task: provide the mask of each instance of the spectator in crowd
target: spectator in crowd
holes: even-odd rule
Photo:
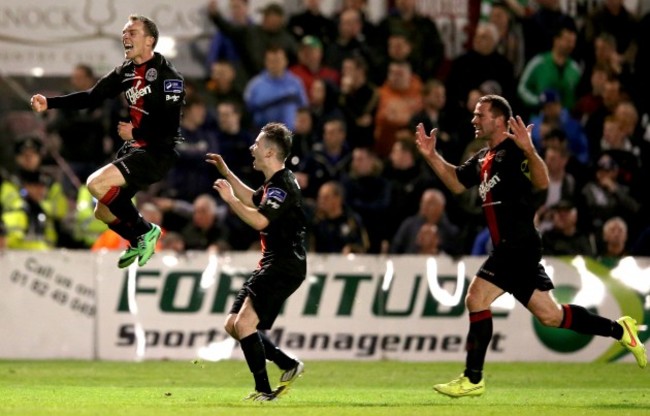
[[[206,66],[211,79],[213,78],[215,70],[214,64],[218,62],[228,62],[237,71],[233,71],[233,77],[238,74],[238,82],[243,85],[247,80],[245,71],[243,65],[241,46],[236,43],[231,37],[221,30],[217,30],[211,39],[206,59]],[[249,0],[229,0],[229,24],[234,28],[242,28],[241,31],[252,30],[254,23],[252,18],[249,13]],[[218,6],[215,0],[214,4],[210,4],[207,8],[211,11]]]
[[[566,171],[567,164],[569,160],[569,152],[565,145],[561,144],[545,147],[543,154],[544,161],[547,167],[549,178],[549,182],[544,203],[537,211],[536,218],[537,228],[543,231],[551,228],[552,224],[552,207],[562,200],[576,201],[580,195],[575,179],[571,174]]]
[[[438,183],[423,163],[416,148],[414,138],[410,130],[405,130],[398,132],[398,138],[394,144],[382,174],[390,183],[391,194],[389,212],[383,225],[387,230],[387,235],[394,235],[402,221],[409,216],[414,215],[418,210],[422,193],[428,188]]]
[[[570,56],[576,47],[577,36],[575,28],[561,27],[555,32],[551,49],[534,56],[527,64],[520,78],[517,91],[520,99],[531,113],[539,110],[541,96],[544,91],[555,90],[561,96],[562,107],[572,110],[577,100],[577,88],[582,74],[579,64]]]
[[[206,102],[212,109],[219,103],[223,101],[229,101],[238,103],[243,108],[245,104],[243,98],[243,88],[247,80],[242,82],[237,81],[238,75],[235,67],[232,62],[224,60],[220,60],[213,63],[211,67],[210,78],[205,82],[206,98]],[[239,74],[241,77],[241,70]]]
[[[577,101],[571,113],[576,117],[584,127],[589,116],[603,106],[603,92],[605,83],[610,73],[605,65],[595,65],[590,72],[583,72],[581,80],[582,85],[588,84],[588,86],[579,87]],[[585,79],[589,82],[584,81]]]
[[[534,12],[523,18],[523,29],[525,49],[525,60],[529,61],[538,54],[550,50],[555,41],[554,39],[559,28],[568,28],[575,32],[577,27],[575,20],[568,14],[562,10],[561,0],[536,0],[537,8]]]
[[[437,151],[443,155],[445,159],[453,163],[457,163],[464,149],[461,146],[458,140],[455,127],[456,121],[452,115],[447,109],[446,88],[444,83],[437,79],[431,79],[426,81],[422,89],[423,104],[423,108],[410,119],[409,126],[416,126],[422,123],[426,131],[430,131],[434,128],[438,129]]]
[[[321,42],[327,45],[334,41],[336,34],[336,27],[334,21],[323,14],[321,7],[321,0],[302,0],[302,10],[290,16],[288,23],[288,29],[295,37],[299,41],[307,36],[311,36],[316,38]]]
[[[379,36],[381,44],[387,45],[387,41],[391,34],[399,33],[403,33],[407,35],[412,45],[413,53],[412,60],[422,63],[422,71],[431,77],[435,77],[443,64],[445,55],[444,45],[435,22],[430,17],[420,14],[416,8],[416,0],[396,0],[394,9],[390,10],[387,16],[382,19],[379,24]]]
[[[422,88],[422,82],[418,76],[412,73],[410,64],[404,60],[400,62],[390,62],[388,69],[388,75],[386,81],[379,89],[379,98],[375,120],[374,149],[381,159],[387,157],[395,140],[395,135],[398,130],[408,127],[412,117],[423,109]]]
[[[360,56],[352,56],[344,59],[342,66],[341,91],[339,98],[339,107],[343,113],[346,121],[350,147],[355,148],[360,146],[371,147],[374,143],[374,122],[379,96],[377,86],[368,80],[368,63]]]
[[[621,0],[604,0],[598,3],[595,8],[586,18],[584,23],[584,39],[587,44],[592,44],[596,43],[599,36],[605,33],[611,35],[615,40],[616,49],[615,51],[621,62],[625,62],[632,63],[634,59],[636,46],[635,41],[638,25],[638,18],[626,8],[625,1]]]
[[[219,210],[215,198],[208,194],[201,194],[194,199],[193,206],[193,210],[191,220],[181,231],[186,249],[191,250],[201,250],[220,251],[228,249],[228,231],[219,215]]]
[[[423,223],[419,230],[416,237],[417,254],[434,256],[442,253],[440,246],[440,238],[437,225]]]
[[[419,212],[416,214],[405,219],[400,226],[391,243],[390,252],[396,254],[402,254],[417,253],[417,234],[423,224],[436,225],[438,229],[441,250],[451,255],[455,255],[459,254],[456,238],[459,232],[458,227],[450,222],[445,214],[446,198],[440,190],[433,188],[424,191],[421,198]]]
[[[325,64],[341,72],[344,59],[354,56],[361,56],[369,65],[369,67],[375,67],[377,60],[374,53],[363,36],[362,31],[362,17],[359,10],[350,8],[343,11],[340,15],[336,40],[328,46],[325,52]]]
[[[346,129],[344,121],[336,119],[325,122],[323,129],[323,139],[322,146],[317,146],[311,154],[307,156],[296,175],[305,198],[314,200],[321,185],[331,180],[341,180],[343,176],[348,169],[351,158],[350,150],[346,142]]]
[[[343,119],[343,114],[338,105],[338,97],[339,91],[334,85],[322,79],[316,79],[312,84],[311,89],[309,93],[310,97],[309,107],[313,118],[314,127],[317,131],[321,131],[325,122],[334,119]]]
[[[283,50],[292,63],[295,59],[297,48],[297,43],[294,37],[285,27],[285,13],[283,7],[277,3],[268,3],[262,10],[262,19],[260,24],[237,25],[221,16],[216,0],[211,0],[208,9],[210,18],[220,31],[231,38],[241,59],[243,69],[246,74],[245,78],[249,79],[265,69],[266,53],[268,49],[272,47]]]
[[[541,234],[542,238],[543,254],[548,255],[560,256],[563,255],[577,255],[594,256],[596,253],[595,248],[590,239],[590,234],[582,232],[578,228],[578,210],[571,201],[561,200],[552,207],[552,227]]]
[[[541,109],[539,113],[530,118],[529,123],[533,125],[531,132],[531,137],[536,148],[541,154],[542,146],[542,139],[546,134],[555,129],[562,130],[566,138],[566,143],[570,152],[575,158],[579,162],[584,165],[589,164],[589,154],[588,141],[583,128],[579,121],[573,118],[567,108],[563,107],[560,95],[554,90],[546,90],[541,94],[540,99]]]
[[[360,15],[361,29],[361,34],[358,36],[368,42],[371,48],[375,48],[379,39],[378,28],[368,17],[367,12],[368,0],[342,0],[340,10],[336,13],[334,19],[337,28],[338,26],[343,12],[349,9],[355,10]]]
[[[236,175],[249,183],[254,183],[259,182],[262,178],[253,171],[250,162],[250,147],[254,141],[254,138],[250,132],[242,127],[242,108],[237,102],[225,101],[221,101],[217,106],[217,123],[218,127],[217,131],[218,145],[221,155],[231,161],[229,167]]]
[[[627,255],[628,249],[627,251],[628,228],[626,222],[620,217],[613,217],[608,219],[603,226],[601,239],[598,252],[598,256],[603,263],[609,266],[615,266],[621,258]]]
[[[14,145],[15,161],[17,172],[4,186],[2,199],[3,209],[3,219],[7,232],[7,247],[11,249],[30,250],[46,250],[61,246],[65,246],[64,242],[70,240],[70,230],[64,229],[64,219],[68,213],[69,203],[64,193],[62,184],[44,170],[42,166],[42,142],[36,136],[28,135],[19,138]]]
[[[592,161],[596,161],[601,152],[600,141],[603,136],[603,128],[607,117],[612,116],[620,103],[628,100],[628,94],[623,88],[619,79],[615,77],[610,77],[603,83],[602,98],[602,104],[593,112],[588,116],[584,122],[585,128],[585,132],[589,141],[590,156]]]
[[[421,62],[416,60],[411,41],[405,32],[396,32],[390,34],[387,40],[387,44],[383,45],[386,51],[385,55],[381,56],[377,70],[373,72],[372,78],[378,83],[383,83],[387,76],[387,71],[389,63],[393,61],[408,61],[411,65],[413,73],[419,76],[423,80],[432,78],[432,75],[426,72],[423,68]]]
[[[56,133],[61,138],[61,155],[66,161],[75,175],[74,179],[64,175],[63,185],[68,198],[75,198],[77,189],[88,177],[93,172],[103,164],[109,156],[108,150],[113,147],[106,141],[110,140],[107,133],[107,105],[102,106],[84,109],[57,109],[55,118],[47,126],[48,132]],[[96,78],[91,67],[85,64],[76,64],[70,76],[70,84],[73,92],[89,90],[95,85]]]
[[[165,181],[159,185],[152,187],[149,191],[154,194],[159,193],[166,197],[181,199],[190,202],[206,189],[210,189],[216,177],[215,171],[203,163],[206,153],[219,151],[219,140],[213,115],[209,116],[208,110],[204,100],[199,94],[193,94],[186,97],[180,124],[181,133],[185,140],[176,146],[176,150],[179,156],[175,165],[169,172]],[[160,186],[160,192],[153,191]]]
[[[488,21],[496,26],[499,35],[499,39],[496,47],[496,51],[508,59],[513,67],[515,77],[518,77],[522,72],[525,62],[524,57],[525,47],[522,28],[516,16],[507,3],[517,3],[517,1],[502,1],[493,2],[488,18]]]
[[[361,216],[367,229],[370,245],[367,252],[375,254],[388,252],[389,238],[388,230],[386,226],[386,217],[389,212],[391,192],[389,181],[381,175],[382,167],[381,162],[371,149],[363,147],[357,147],[352,152],[352,158],[348,174],[341,180],[345,190],[345,200],[347,205]]]
[[[338,253],[342,254],[359,253],[365,253],[369,247],[369,241],[366,229],[360,216],[345,204],[345,192],[343,186],[337,181],[328,181],[319,188],[315,213],[310,225],[310,245],[312,250],[318,253]]]
[[[293,135],[291,154],[285,163],[290,170],[296,171],[312,151],[317,139],[316,133],[314,127],[313,115],[308,107],[302,107],[297,109],[296,120]],[[321,137],[319,141],[323,141]]]
[[[340,81],[340,74],[336,69],[323,65],[323,45],[320,39],[314,36],[308,35],[301,39],[298,51],[298,60],[296,64],[291,66],[289,70],[297,76],[301,80],[310,100],[313,98],[309,95],[314,80],[321,79],[327,81],[334,85],[338,86]]]
[[[632,68],[630,64],[624,60],[622,56],[617,53],[617,42],[615,37],[609,33],[603,32],[596,37],[593,42],[589,42],[590,47],[584,63],[585,69],[584,74],[590,74],[596,66],[603,67],[610,76],[614,76],[621,80],[625,86],[631,79],[631,75]],[[582,81],[586,80],[584,76]]]
[[[496,26],[488,22],[480,22],[477,27],[473,37],[471,49],[457,57],[452,61],[446,84],[448,88],[449,101],[455,106],[465,98],[470,90],[478,88],[487,81],[496,82],[500,88],[500,94],[512,100],[515,90],[513,65],[505,56],[499,53],[496,49],[499,37]],[[477,72],[477,68],[482,69]]]
[[[634,192],[640,177],[640,161],[641,151],[639,147],[632,142],[620,120],[614,116],[608,116],[605,120],[603,128],[603,135],[600,141],[599,146],[601,153],[605,153],[611,157],[617,165],[618,169],[618,174],[617,181],[629,187],[632,195],[636,196]]]
[[[618,173],[618,166],[615,160],[609,154],[603,154],[598,160],[595,175],[593,180],[586,184],[582,191],[582,195],[585,201],[586,211],[589,215],[590,219],[590,225],[592,230],[599,231],[606,220],[614,216],[619,216],[625,219],[627,223],[632,223],[632,220],[640,207],[637,201],[630,196],[629,188],[617,181]]]
[[[244,92],[244,97],[247,108],[251,112],[254,126],[260,128],[270,122],[279,122],[285,124],[289,129],[293,129],[295,124],[295,116],[297,108],[308,105],[308,99],[303,84],[299,78],[287,70],[288,61],[285,51],[275,45],[266,50],[264,61],[265,69],[249,81]]]

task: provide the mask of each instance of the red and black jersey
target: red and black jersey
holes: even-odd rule
[[[154,53],[154,57],[145,63],[137,65],[131,60],[126,61],[102,78],[89,90],[47,99],[49,108],[61,108],[78,109],[96,107],[108,98],[113,98],[123,92],[129,108],[130,121],[133,126],[133,135],[136,147],[143,147],[162,150],[173,149],[174,145],[181,138],[180,127],[181,111],[184,99],[184,78],[167,59],[158,53]]]
[[[514,141],[508,139],[491,149],[485,147],[456,169],[458,179],[467,188],[477,186],[486,220],[494,247],[505,242],[518,243],[540,238],[533,222],[535,211],[535,202],[533,185],[530,180],[530,173],[527,159]]]
[[[258,207],[258,211],[269,220],[269,225],[260,232],[262,251],[262,258],[260,262],[260,268],[280,268],[290,274],[303,275],[306,271],[306,216],[303,208],[302,195],[294,174],[290,170],[285,168],[277,172],[253,194],[253,203]]]

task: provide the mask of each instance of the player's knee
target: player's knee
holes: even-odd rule
[[[465,305],[469,311],[474,311],[486,309],[490,305],[484,305],[481,297],[472,292],[468,292],[465,299]]]
[[[236,339],[238,338],[236,333],[233,319],[227,318],[225,322],[224,323],[224,330],[232,337]]]

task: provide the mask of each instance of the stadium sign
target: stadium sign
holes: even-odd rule
[[[121,270],[115,266],[119,253],[61,252],[35,253],[10,251],[3,255],[0,271],[0,289],[5,296],[1,309],[0,332],[14,336],[0,338],[0,358],[63,358],[132,360],[147,359],[217,359],[241,358],[241,351],[223,329],[223,323],[237,291],[257,263],[259,253],[249,252],[212,256],[194,251],[180,258],[168,253],[157,254],[146,267]],[[335,256],[309,255],[308,279],[290,299],[269,334],[280,346],[306,359],[389,359],[423,361],[463,361],[468,318],[463,302],[471,276],[484,259],[480,257],[463,258],[400,256]],[[579,304],[613,319],[625,313],[646,324],[650,319],[646,298],[650,292],[650,259],[625,258],[616,269],[610,270],[593,260],[578,258],[546,258],[545,267],[555,282],[557,300]],[[500,297],[494,308],[494,334],[488,354],[492,361],[595,361],[632,360],[625,350],[612,339],[580,335],[565,330],[542,327],[510,295]],[[649,337],[646,330],[640,334],[644,342]]]

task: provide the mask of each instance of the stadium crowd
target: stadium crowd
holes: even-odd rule
[[[548,191],[540,195],[536,219],[547,255],[586,255],[612,259],[627,255],[650,255],[650,194],[645,187],[650,179],[650,16],[626,9],[623,0],[601,0],[573,15],[562,9],[560,0],[483,0],[464,52],[449,59],[435,21],[417,12],[415,0],[394,0],[394,6],[376,25],[365,16],[365,0],[344,0],[342,9],[330,17],[321,13],[319,0],[304,0],[302,10],[288,15],[279,2],[265,5],[259,24],[253,18],[247,0],[229,0],[229,16],[221,15],[215,1],[208,4],[209,17],[217,29],[205,57],[206,77],[186,80],[186,96],[181,127],[185,142],[178,146],[180,159],[166,180],[135,196],[142,213],[165,230],[159,248],[177,250],[257,250],[259,236],[228,210],[211,186],[219,173],[205,161],[206,152],[222,154],[232,170],[247,183],[259,186],[264,176],[252,170],[249,147],[260,127],[271,121],[284,122],[294,133],[293,152],[286,164],[297,174],[310,216],[310,250],[323,253],[361,253],[486,254],[491,246],[475,191],[452,196],[421,160],[414,142],[415,125],[423,123],[427,132],[438,128],[438,149],[450,163],[459,164],[478,149],[471,120],[477,99],[484,94],[501,94],[513,104],[514,111],[534,126],[532,138],[548,167],[551,182]],[[0,248],[42,250],[56,247],[122,250],[128,244],[93,217],[94,202],[84,183],[90,173],[106,162],[122,143],[114,128],[128,107],[121,98],[102,107],[80,111],[49,111],[44,121],[3,120],[2,148],[13,155],[12,163],[2,166]],[[96,80],[91,67],[81,62],[71,72],[69,91],[89,89]],[[35,124],[35,129],[15,128]]]

